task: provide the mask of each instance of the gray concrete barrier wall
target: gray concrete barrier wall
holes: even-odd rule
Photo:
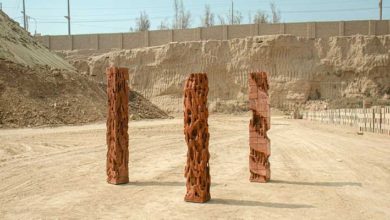
[[[92,48],[97,49],[98,41],[99,40],[97,36],[98,35],[73,35],[73,48],[82,49],[88,49]]]
[[[170,30],[163,30],[159,31],[150,31],[149,34],[149,46],[156,46],[164,44],[168,42],[172,42],[173,41],[172,36],[172,31]]]
[[[357,34],[366,35],[385,35],[390,34],[390,20],[385,20],[381,21],[375,20],[365,20],[361,21],[346,21],[324,22],[285,23],[273,24],[247,24],[239,25],[217,26],[206,28],[197,28],[178,30],[163,30],[129,33],[98,34],[49,36],[37,36],[36,38],[47,47],[52,50],[96,49],[129,49],[150,46],[156,46],[172,42],[194,41],[205,40],[225,40],[260,35],[289,34],[302,37],[315,38],[325,38],[333,36],[349,36]]]
[[[147,42],[145,42],[145,33],[143,32],[139,32],[135,33],[127,33],[123,34],[123,48],[126,49],[138,48],[142,47],[147,46]]]
[[[250,36],[253,36],[251,32],[251,25],[229,25],[231,26],[227,26],[227,39],[242,38]]]
[[[181,30],[172,30],[173,36],[173,38],[172,42],[176,42],[191,41],[199,41],[200,39],[198,35],[198,30],[196,29],[185,29]]]

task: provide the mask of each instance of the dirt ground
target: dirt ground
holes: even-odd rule
[[[336,128],[330,125],[323,125],[306,121],[285,119],[280,116],[272,118],[272,126],[269,134],[272,145],[271,165],[272,175],[270,184],[249,183],[248,158],[248,125],[249,115],[244,114],[240,116],[212,115],[209,120],[210,134],[212,200],[205,204],[184,203],[185,185],[183,172],[187,148],[184,141],[182,119],[167,119],[130,122],[130,183],[125,185],[111,185],[106,183],[105,166],[106,148],[104,123],[87,125],[50,128],[0,130],[0,219],[72,218],[113,219],[125,218],[138,219],[294,219],[390,219],[390,137],[366,133],[361,137],[352,129]]]

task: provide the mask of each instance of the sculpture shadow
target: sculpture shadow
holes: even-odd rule
[[[223,199],[213,198],[207,203],[212,204],[230,205],[235,206],[257,206],[261,207],[278,208],[290,209],[309,208],[313,208],[315,207],[311,205],[301,204],[279,203],[265,202],[264,202],[245,200],[225,199]]]
[[[271,126],[288,126],[291,124],[285,123],[271,123]]]
[[[167,182],[161,181],[138,181],[134,182],[130,182],[127,184],[125,185],[138,186],[183,186],[181,187],[185,186],[185,182],[165,181]]]
[[[312,182],[294,181],[276,180],[270,180],[270,183],[289,184],[293,185],[297,185],[316,186],[324,186],[333,187],[352,186],[357,186],[362,187],[362,184],[358,182]]]
[[[185,182],[169,181],[138,181],[134,182],[130,182],[124,185],[137,186],[176,186],[185,187],[186,185],[186,183]],[[212,183],[211,186],[215,186],[219,184]]]

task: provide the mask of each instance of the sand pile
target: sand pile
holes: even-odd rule
[[[47,125],[74,124],[90,122],[104,119],[105,115],[105,111],[106,97],[104,91],[99,88],[96,83],[92,82],[86,78],[81,76],[77,73],[61,69],[52,69],[46,66],[39,66],[29,67],[7,61],[0,61],[0,127],[27,127]]]
[[[105,81],[102,69],[110,63],[128,67],[130,71],[130,86],[165,111],[177,112],[182,110],[182,93],[183,83],[187,75],[192,72],[204,71],[208,73],[210,90],[209,95],[210,110],[221,111],[246,109],[247,91],[247,73],[254,70],[263,70],[270,74],[270,89],[271,103],[273,107],[293,109],[295,105],[304,105],[308,100],[312,104],[316,102],[340,107],[344,106],[344,100],[348,99],[348,105],[357,105],[362,102],[363,98],[369,98],[384,102],[390,102],[390,36],[368,36],[334,37],[323,39],[309,39],[286,35],[275,36],[262,36],[222,41],[184,42],[172,43],[161,46],[128,50],[122,50],[99,54],[95,51],[68,51],[63,53],[70,62],[83,69],[83,72],[98,81]]]
[[[130,90],[129,99],[129,112],[130,116],[129,119],[131,120],[152,119],[162,119],[171,118],[167,113],[160,109],[155,105],[145,98],[142,95],[135,91]]]
[[[49,51],[37,42],[15,22],[9,19],[4,13],[0,12],[0,127],[27,127],[48,125],[77,124],[104,120],[106,116],[106,105],[107,99],[105,91],[98,83],[83,75],[61,57]],[[131,97],[137,101],[134,105],[133,111],[134,119],[146,118],[165,118],[167,115],[144,98],[135,93]],[[103,69],[99,74],[104,74],[105,70]]]
[[[52,67],[50,68],[65,69],[71,71],[75,70],[73,66],[66,61],[60,57],[52,53],[30,36],[28,32],[27,32],[19,26],[19,24],[9,18],[4,12],[0,11],[0,60],[6,60],[11,62],[20,64],[26,66],[35,66],[40,65],[44,66],[46,65]]]

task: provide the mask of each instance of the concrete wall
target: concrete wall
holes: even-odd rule
[[[355,22],[344,22],[344,34],[348,36],[351,35],[359,34],[368,35],[369,31],[369,21],[357,21]]]
[[[280,34],[284,34],[284,30],[281,30],[284,28],[284,24],[259,24],[259,35],[265,35]]]
[[[228,27],[227,32],[228,39],[241,38],[247,37],[249,36],[253,36],[251,32],[251,25],[229,25],[231,26],[226,26]]]
[[[79,49],[87,49],[94,48],[94,46],[97,50],[97,47],[99,39],[97,35],[73,35],[73,47]]]
[[[98,37],[98,41],[99,49],[112,49],[110,48],[122,49],[123,47],[123,43],[122,34],[99,34]],[[79,49],[77,48],[72,48],[75,49]],[[86,41],[85,43],[87,43]]]
[[[325,38],[333,36],[349,36],[357,34],[366,35],[383,35],[390,34],[390,20],[377,21],[377,20],[364,20],[362,21],[346,21],[324,22],[291,23],[269,24],[250,24],[222,26],[215,26],[207,28],[198,28],[179,30],[164,30],[129,33],[97,34],[62,36],[37,36],[36,38],[47,47],[52,50],[94,49],[111,49],[115,48],[122,49],[128,49],[151,46],[156,46],[172,42],[194,41],[205,40],[226,40],[251,36],[261,35],[290,34],[302,37],[315,38]]]
[[[147,46],[147,42],[145,42],[145,33],[143,32],[139,32],[135,33],[127,33],[123,34],[123,48],[125,49],[129,49],[142,47]]]
[[[73,47],[72,40],[73,36],[56,36],[54,37],[49,37],[48,41],[50,42],[50,45],[44,45],[46,46],[51,50],[71,50],[75,49]]]
[[[159,31],[150,31],[149,34],[149,46],[155,46],[164,44],[168,42],[172,42],[173,41],[172,36],[172,31],[170,30],[163,30]]]
[[[289,34],[294,35],[300,37],[307,37],[308,35],[308,31],[311,29],[308,29],[308,27],[309,23],[291,23],[289,24],[285,24],[284,30],[284,34]]]
[[[315,37],[327,37],[336,36],[340,35],[339,30],[340,23],[338,22],[317,22],[319,23],[315,23]]]
[[[204,28],[200,28],[199,27],[200,31],[201,40],[223,40],[223,33],[224,27],[222,26],[212,26],[214,27]]]
[[[199,36],[200,37],[198,33],[198,29],[184,29],[182,30],[171,30],[173,34],[173,42],[193,41],[198,41],[200,40]]]

